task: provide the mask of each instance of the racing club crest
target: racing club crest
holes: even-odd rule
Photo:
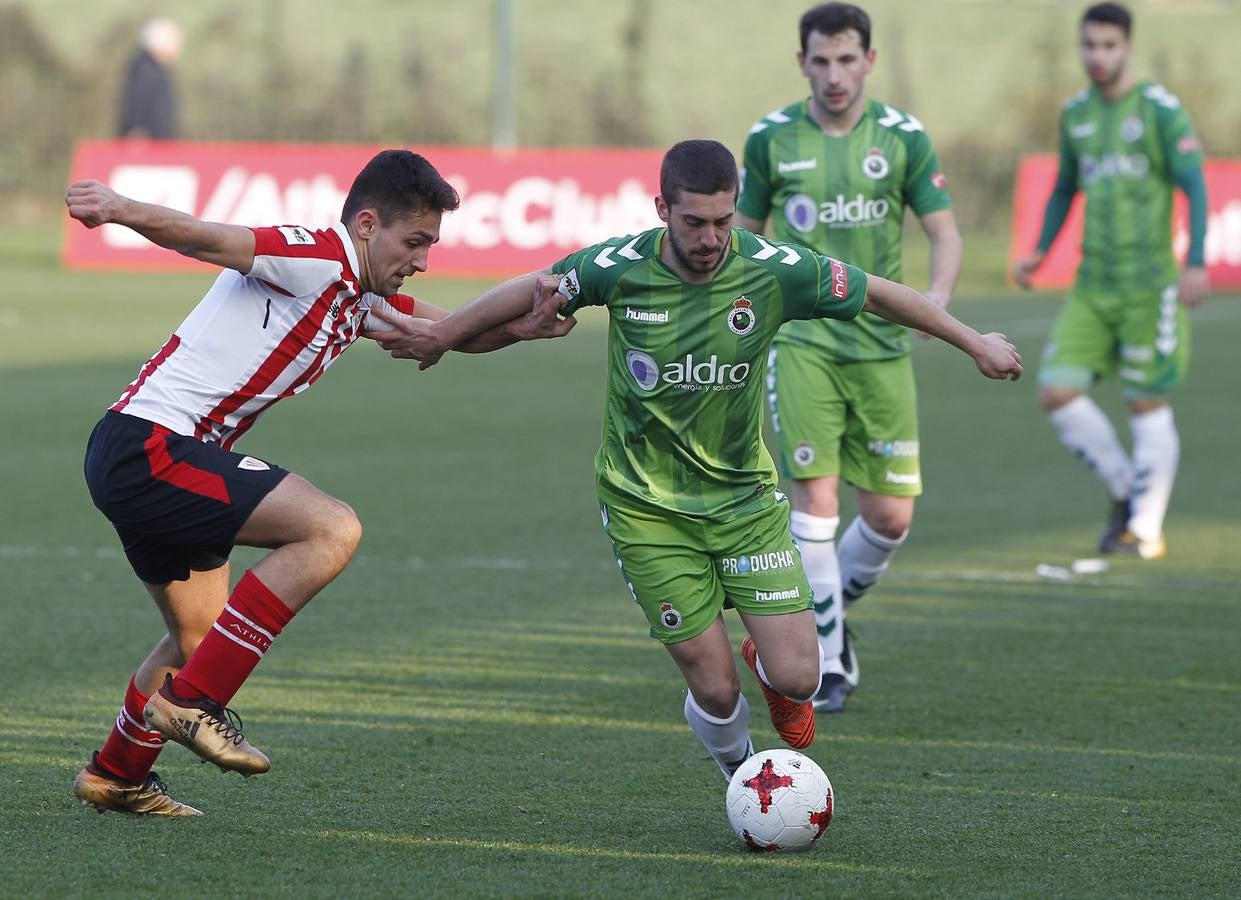
[[[679,628],[683,621],[681,613],[669,603],[665,602],[660,605],[659,610],[661,624],[666,628],[672,630]]]
[[[862,162],[862,170],[865,175],[872,179],[878,180],[884,178],[891,168],[881,148],[872,147],[867,153]]]
[[[745,335],[752,331],[756,323],[756,317],[751,307],[751,301],[743,295],[735,300],[733,306],[728,313],[727,323],[730,330],[737,335]]]

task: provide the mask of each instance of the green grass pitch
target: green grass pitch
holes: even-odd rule
[[[820,844],[801,856],[749,855],[728,830],[722,780],[681,719],[682,683],[618,579],[592,497],[592,466],[602,407],[604,322],[590,313],[571,337],[480,358],[458,356],[423,374],[365,344],[352,350],[311,392],[272,411],[242,446],[280,462],[355,506],[367,530],[355,563],[298,617],[235,701],[252,740],[274,758],[272,774],[242,782],[169,747],[157,766],[176,795],[208,813],[200,820],[150,821],[80,808],[68,792],[73,775],[105,736],[130,673],[160,633],[158,618],[87,495],[80,475],[83,444],[95,420],[198,297],[207,277],[63,273],[35,246],[15,239],[4,253],[8,296],[0,304],[0,466],[4,473],[0,542],[0,777],[0,857],[8,896],[477,896],[1223,896],[1241,893],[1241,662],[1241,573],[1235,348],[1241,341],[1241,302],[1221,296],[1196,315],[1194,373],[1176,403],[1184,459],[1168,525],[1170,558],[1058,583],[1037,577],[1034,566],[1090,555],[1106,502],[1091,476],[1063,452],[1036,407],[1033,369],[1057,302],[1051,297],[973,296],[953,306],[967,321],[1017,338],[1030,371],[1018,384],[986,383],[955,350],[917,346],[926,485],[912,536],[884,581],[853,613],[864,680],[845,714],[823,721],[811,754],[833,778],[838,815]],[[452,305],[479,286],[424,279],[414,292]],[[748,673],[757,744],[778,745]],[[1113,387],[1099,393],[1109,411],[1119,410]],[[258,557],[238,550],[234,573]]]

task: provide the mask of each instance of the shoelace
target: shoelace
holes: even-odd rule
[[[167,795],[168,791],[165,784],[156,772],[151,771],[148,775],[144,782],[143,787],[147,787],[153,789],[160,794]]]
[[[238,747],[244,739],[242,718],[236,712],[214,701],[204,698],[198,718],[203,720],[226,740],[230,740]]]

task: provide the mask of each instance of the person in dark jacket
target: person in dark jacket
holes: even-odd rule
[[[178,103],[171,68],[181,53],[183,38],[180,28],[168,19],[156,18],[147,22],[141,31],[139,45],[129,63],[122,94],[118,135],[123,138],[142,138],[169,140],[178,138]]]

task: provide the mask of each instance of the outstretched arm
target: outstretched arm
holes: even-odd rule
[[[1022,371],[1020,354],[1003,334],[993,333],[982,335],[932,303],[915,291],[903,285],[870,275],[867,284],[867,297],[863,309],[890,321],[920,330],[947,342],[971,356],[982,374],[990,378],[1016,380]]]
[[[202,221],[190,215],[162,206],[140,202],[119,194],[97,181],[89,180],[72,183],[66,191],[65,201],[70,216],[90,228],[110,223],[126,226],[156,244],[207,263],[248,273],[253,265],[255,246],[254,233],[247,227]]]
[[[428,304],[421,304],[423,318],[409,319],[397,322],[377,311],[377,316],[392,325],[392,331],[375,333],[371,336],[395,358],[418,359],[422,370],[431,366],[448,350],[478,353],[494,351],[520,341],[563,336],[572,330],[577,321],[571,316],[560,318],[558,313],[566,298],[559,292],[560,277],[537,271],[502,283],[450,315]]]

